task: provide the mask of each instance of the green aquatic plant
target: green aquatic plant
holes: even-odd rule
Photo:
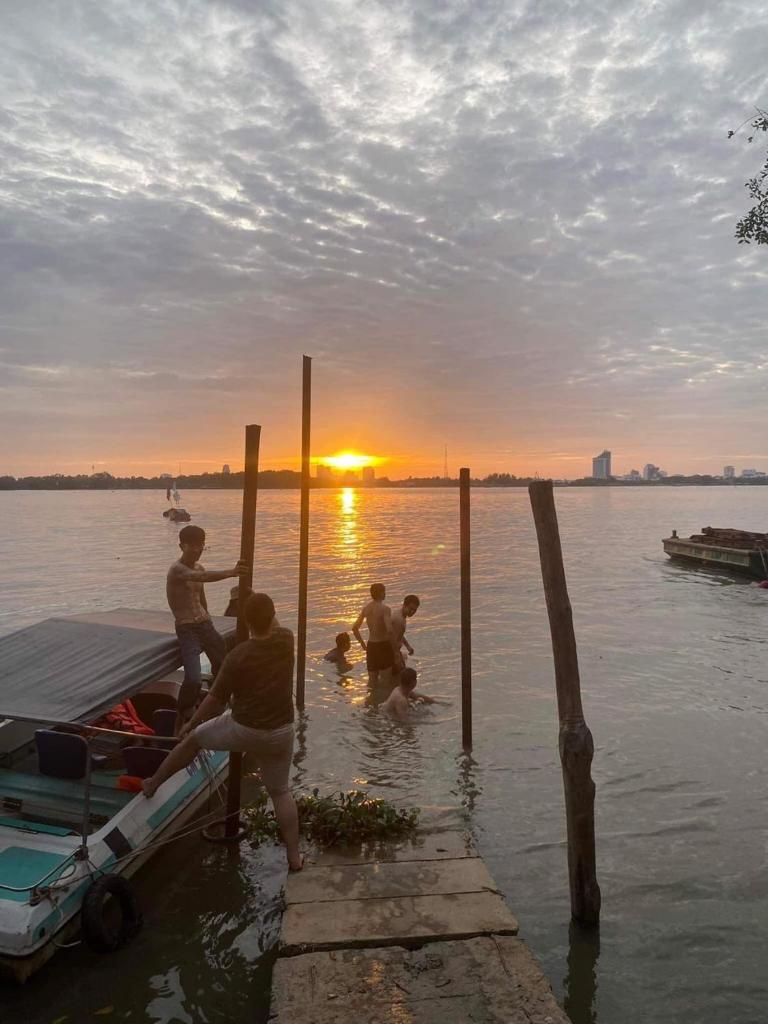
[[[384,799],[374,798],[359,789],[322,796],[317,788],[311,794],[299,796],[296,800],[301,834],[319,846],[350,845],[377,840],[387,840],[405,837],[413,833],[417,825],[420,812],[418,808],[399,809]],[[258,843],[279,838],[277,824],[264,791],[243,812],[249,823],[250,838]]]

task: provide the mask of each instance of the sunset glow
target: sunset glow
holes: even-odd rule
[[[315,461],[339,469],[359,469],[366,466],[378,466],[384,461],[381,457],[366,455],[350,451],[344,451],[331,456],[318,457]]]

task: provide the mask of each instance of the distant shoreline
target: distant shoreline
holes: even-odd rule
[[[0,491],[34,490],[55,491],[90,490],[104,491],[125,490],[167,490],[171,483],[168,478],[114,477],[106,472],[89,475],[69,476],[55,474],[33,477],[0,476]],[[684,476],[680,475],[651,481],[614,479],[598,480],[587,478],[572,480],[553,480],[554,486],[595,488],[616,487],[633,489],[690,486],[714,486],[723,487],[768,485],[768,477],[754,477],[726,479],[707,475]],[[335,489],[351,487],[357,489],[458,488],[458,478],[427,477],[392,480],[385,477],[372,481],[349,479],[320,480],[311,478],[311,489]],[[181,475],[174,479],[179,490],[243,490],[243,472]],[[301,473],[289,470],[267,470],[259,472],[259,489],[299,490],[301,485]],[[471,479],[471,486],[477,488],[525,488],[536,478],[518,477],[504,473]]]

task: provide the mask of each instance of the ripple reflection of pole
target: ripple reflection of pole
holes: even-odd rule
[[[569,950],[567,960],[567,971],[564,981],[564,1008],[570,1020],[591,1024],[597,1021],[596,1001],[597,985],[597,971],[600,949],[600,934],[598,928],[584,929],[572,920],[569,929]]]
[[[462,806],[470,817],[474,811],[477,799],[482,792],[482,788],[474,775],[477,763],[469,752],[463,752],[457,759],[458,773],[457,782],[461,795]]]
[[[303,765],[307,755],[306,735],[307,731],[307,716],[306,711],[299,711],[296,721],[296,744],[293,757],[293,765],[295,770],[293,778],[293,788],[300,789],[306,769]]]
[[[461,467],[459,475],[460,539],[461,643],[462,728],[462,745],[465,752],[469,753],[472,748],[472,693],[471,664],[471,632],[470,537],[470,469]]]
[[[537,535],[543,583],[552,640],[559,721],[559,748],[565,792],[569,878],[572,918],[580,924],[593,927],[599,923],[601,896],[596,877],[594,814],[595,787],[590,774],[594,748],[592,735],[583,717],[576,645],[571,607],[568,595],[551,480],[541,480],[529,484],[529,493]]]

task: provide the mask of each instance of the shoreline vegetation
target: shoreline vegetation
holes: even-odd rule
[[[118,477],[106,472],[76,475],[52,474],[38,476],[15,477],[10,475],[0,476],[0,491],[23,490],[124,490],[141,489],[166,490],[171,483],[169,477]],[[768,477],[726,478],[697,474],[692,476],[674,475],[654,480],[625,480],[617,478],[598,480],[588,477],[570,480],[553,480],[554,486],[583,487],[608,487],[733,486],[768,486]],[[431,477],[410,477],[393,481],[386,477],[363,481],[358,477],[348,475],[331,479],[310,478],[311,489],[336,489],[345,487],[368,488],[458,488],[459,478]],[[219,473],[182,474],[174,478],[178,489],[243,489],[244,472]],[[259,472],[258,481],[259,489],[301,489],[301,472],[292,470],[265,470]],[[472,487],[527,487],[536,477],[518,477],[508,473],[494,473],[481,478],[471,478]]]

